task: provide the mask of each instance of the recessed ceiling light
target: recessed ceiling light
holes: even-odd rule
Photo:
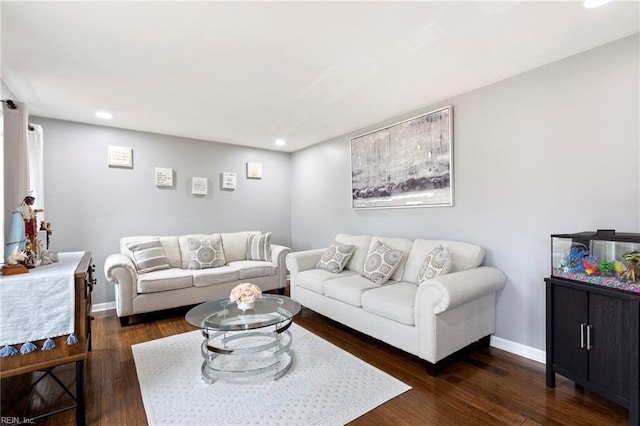
[[[277,139],[275,142],[276,145],[281,146],[285,145],[286,143],[284,139]]]
[[[113,117],[114,116],[110,113],[105,111],[98,111],[100,112],[96,112],[96,116],[103,119],[112,119]]]
[[[595,8],[603,5],[613,0],[584,0],[584,7],[587,8]]]

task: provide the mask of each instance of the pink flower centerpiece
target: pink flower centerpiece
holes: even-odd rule
[[[254,308],[254,303],[256,298],[261,297],[262,293],[261,289],[257,285],[250,283],[241,283],[232,289],[230,296],[230,300],[237,303],[238,308],[243,310],[250,309]]]

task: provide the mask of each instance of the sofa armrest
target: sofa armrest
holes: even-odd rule
[[[326,251],[326,247],[322,249],[316,249],[289,253],[286,258],[286,266],[293,277],[298,273],[307,270],[315,268],[322,255]]]
[[[493,267],[484,266],[463,271],[443,275],[420,284],[416,297],[416,306],[421,306],[423,297],[430,297],[435,294],[440,296],[440,299],[436,301],[431,301],[426,305],[433,306],[433,314],[438,314],[469,302],[491,293],[502,289],[505,285],[506,279],[505,275],[498,269]]]
[[[137,271],[131,259],[122,254],[110,254],[105,261],[104,269],[104,273],[107,280],[115,284],[119,284],[122,277],[122,273],[128,273],[133,281],[137,276]]]
[[[278,268],[283,267],[281,268],[285,269],[285,259],[287,254],[291,252],[291,249],[287,247],[279,245],[271,244],[271,250],[270,254],[272,262],[276,264]]]
[[[120,317],[128,316],[133,314],[133,299],[137,294],[137,271],[131,259],[124,255],[119,253],[110,255],[105,259],[104,272],[106,279],[116,285],[115,290],[116,307],[117,315]]]
[[[278,279],[278,289],[285,289],[287,285],[287,270],[285,264],[285,260],[287,255],[291,252],[290,248],[284,246],[271,244],[271,256],[272,262],[276,264],[276,267]]]

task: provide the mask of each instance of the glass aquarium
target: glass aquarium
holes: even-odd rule
[[[595,232],[584,232],[572,234],[557,234],[551,236],[552,252],[552,276],[580,282],[615,288],[640,294],[640,234],[628,233],[619,233],[614,230],[599,230]]]

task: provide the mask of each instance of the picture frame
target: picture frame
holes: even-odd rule
[[[206,177],[192,177],[192,195],[207,195],[208,193],[208,181]]]
[[[167,168],[155,167],[155,185],[158,187],[173,187],[173,168]]]
[[[237,179],[236,173],[227,172],[223,172],[222,175],[222,188],[225,189],[236,189]]]
[[[117,146],[109,145],[108,148],[108,166],[110,167],[133,168],[132,157],[132,147]]]
[[[447,106],[355,137],[350,140],[352,188],[352,206],[353,210],[391,208],[453,206],[453,145],[452,106]]]
[[[262,165],[261,163],[253,162],[247,162],[246,164],[247,169],[246,171],[248,180],[249,179],[261,179],[262,177]]]

